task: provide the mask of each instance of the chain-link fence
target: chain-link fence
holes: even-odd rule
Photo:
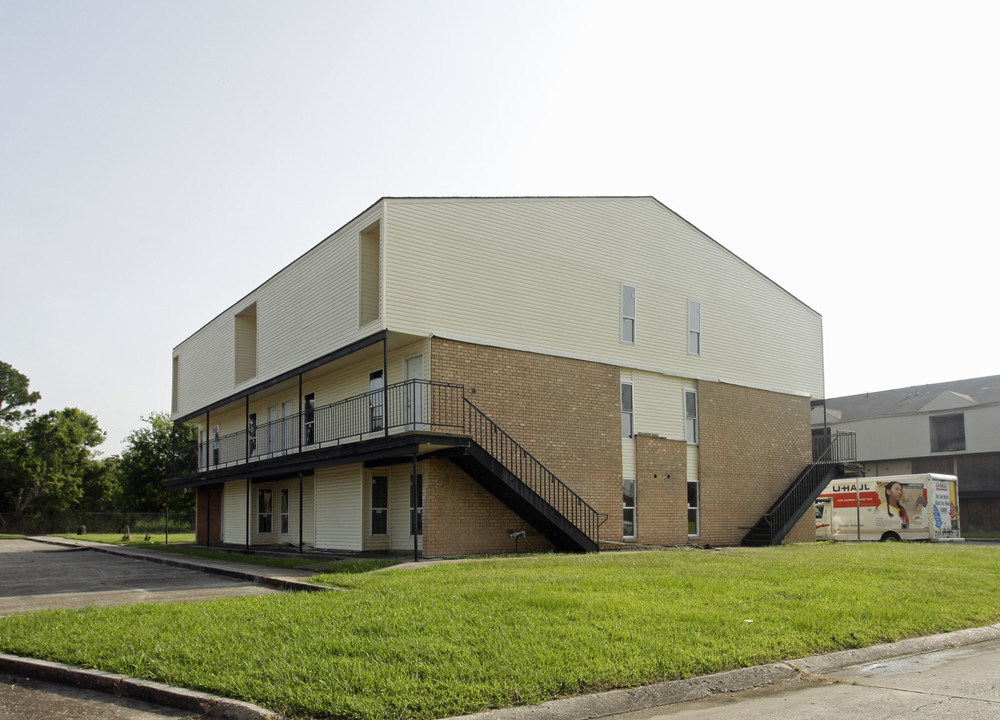
[[[0,513],[0,533],[33,535],[77,533],[83,527],[87,533],[124,533],[126,525],[132,535],[190,533],[194,532],[194,512],[169,514],[169,525],[165,513],[120,513],[71,512],[48,518],[23,518],[15,523],[12,513]]]

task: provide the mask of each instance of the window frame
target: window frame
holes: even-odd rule
[[[311,445],[315,444],[315,420],[316,398],[315,392],[304,394],[303,401],[303,445]]]
[[[700,482],[696,479],[689,479],[687,481],[686,492],[688,537],[700,537]],[[694,504],[691,503],[692,497],[692,490],[694,495]],[[695,532],[691,533],[692,524]]]
[[[700,437],[699,418],[699,413],[697,395],[697,390],[692,388],[684,388],[683,393],[683,402],[685,437],[685,441],[691,445],[698,445]],[[694,407],[694,413],[690,414],[689,397],[693,397]]]
[[[622,485],[623,505],[623,518],[622,537],[626,539],[633,539],[637,538],[637,482],[635,478],[623,477]],[[627,490],[630,483],[631,485],[631,496],[628,495]],[[629,524],[631,524],[631,535],[626,530]],[[627,503],[631,499],[631,504]]]
[[[635,435],[635,403],[634,382],[622,380],[620,384],[622,389],[620,390],[621,400],[622,438],[634,439]],[[626,410],[625,403],[625,389],[627,385],[629,389],[629,403],[630,407]],[[628,418],[629,432],[626,434],[626,418]]]
[[[281,488],[279,495],[279,534],[286,535],[290,533],[290,492],[288,488]]]
[[[620,342],[627,344],[636,344],[637,291],[635,286],[625,283],[621,283],[620,290]],[[630,291],[631,298],[627,298],[627,291]],[[630,303],[631,308],[627,307]]]
[[[701,333],[702,335],[701,312],[701,301],[688,300],[688,355],[701,356],[702,352]]]

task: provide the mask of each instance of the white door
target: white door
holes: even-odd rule
[[[406,416],[407,430],[423,429],[424,415],[424,393],[427,386],[423,383],[415,382],[406,386]],[[423,380],[423,355],[418,355],[406,359],[404,365],[405,380]]]
[[[282,442],[284,450],[289,450],[295,447],[297,443],[295,431],[296,427],[296,409],[292,401],[285,401],[282,405]]]
[[[280,406],[275,405],[267,407],[267,452],[270,454],[278,451],[280,443],[280,433],[278,427],[278,421],[280,418]]]

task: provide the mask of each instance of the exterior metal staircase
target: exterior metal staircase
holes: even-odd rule
[[[788,488],[742,539],[741,546],[772,546],[781,544],[786,536],[806,512],[813,508],[816,499],[829,482],[845,471],[856,458],[854,433],[841,432],[825,439],[825,447],[814,462],[805,468]]]
[[[606,516],[602,516],[466,398],[465,428],[473,440],[464,452],[451,458],[453,462],[561,550],[573,552],[596,552],[599,547],[599,528]]]

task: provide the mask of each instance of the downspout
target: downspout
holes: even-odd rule
[[[299,473],[299,517],[298,521],[299,529],[299,552],[303,553],[303,475],[301,471]]]

